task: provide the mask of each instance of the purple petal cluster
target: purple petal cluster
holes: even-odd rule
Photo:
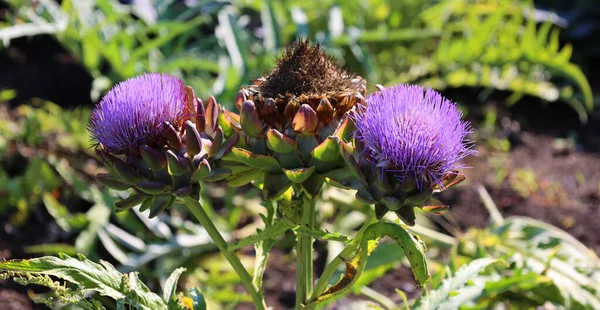
[[[477,152],[471,149],[472,144],[465,139],[471,131],[469,123],[461,120],[462,114],[453,103],[433,90],[424,91],[422,87],[407,85],[397,85],[369,95],[366,101],[366,107],[354,115],[354,120],[357,127],[356,136],[365,146],[365,156],[377,167],[393,172],[401,181],[406,177],[414,177],[418,186],[441,184],[444,175],[462,167],[460,159]]]
[[[92,113],[88,129],[93,139],[100,143],[111,154],[125,154],[136,153],[141,145],[147,144],[152,147],[160,147],[166,143],[164,132],[165,121],[177,127],[183,123],[184,118],[188,112],[187,107],[187,96],[184,82],[176,77],[165,74],[152,73],[132,78],[120,83],[110,90],[96,107]]]

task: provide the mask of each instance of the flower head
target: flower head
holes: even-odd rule
[[[419,187],[426,186],[441,185],[445,176],[454,170],[462,167],[460,159],[477,152],[471,149],[471,144],[464,139],[471,131],[469,123],[461,120],[462,114],[453,103],[436,92],[429,89],[425,92],[422,87],[406,85],[397,85],[382,90],[367,97],[366,106],[353,117],[357,127],[356,136],[364,145],[365,155],[375,166],[392,173],[401,180],[407,177],[413,177]]]
[[[113,154],[126,154],[137,152],[142,145],[148,145],[152,147],[160,147],[166,143],[166,138],[164,132],[166,122],[170,123],[176,128],[181,128],[188,113],[187,98],[184,82],[176,77],[164,74],[152,73],[132,78],[120,83],[108,92],[96,107],[92,113],[88,129],[92,137],[103,146],[106,151]]]

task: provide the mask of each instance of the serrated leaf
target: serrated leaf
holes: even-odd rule
[[[165,309],[168,307],[159,296],[151,292],[146,285],[136,279],[133,283],[128,282],[129,277],[117,271],[110,263],[103,261],[99,263],[94,263],[81,254],[76,258],[63,254],[58,257],[48,256],[26,260],[13,260],[4,262],[0,262],[0,273],[13,276],[28,275],[28,274],[37,275],[53,276],[79,286],[80,289],[87,291],[95,291],[101,295],[110,297],[119,303],[130,305],[143,309],[153,310],[154,309]]]
[[[460,304],[453,303],[452,297],[460,293],[460,289],[464,286],[466,282],[474,278],[484,269],[491,264],[492,264],[498,261],[493,258],[482,258],[473,261],[467,265],[463,266],[457,270],[453,276],[444,280],[438,288],[429,292],[429,294],[423,296],[416,301],[413,310],[446,309],[457,309]]]

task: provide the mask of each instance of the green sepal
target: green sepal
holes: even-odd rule
[[[318,198],[325,181],[325,178],[317,174],[312,174],[307,180],[300,184],[309,198],[314,200]]]
[[[205,132],[206,120],[205,115],[206,117],[206,112],[204,106],[204,104],[201,99],[197,98],[196,99],[196,120],[195,124],[198,132]]]
[[[356,199],[360,201],[361,202],[368,204],[374,204],[378,202],[376,201],[368,191],[366,188],[363,187],[359,189],[355,195]]]
[[[218,125],[222,130],[225,137],[230,137],[234,132],[234,120],[230,119],[237,114],[224,110],[219,116],[218,121]],[[239,119],[237,121],[239,124]]]
[[[302,104],[300,108],[296,113],[292,121],[292,127],[294,131],[300,135],[312,135],[318,130],[319,120],[315,110],[311,106],[307,104]]]
[[[195,124],[188,120],[185,125],[186,129],[186,151],[189,158],[193,158],[197,154],[199,154],[202,149],[201,137],[195,126]]]
[[[139,182],[135,187],[140,191],[147,194],[152,195],[157,195],[169,193],[171,190],[171,186],[168,185],[163,183],[157,182]]]
[[[280,172],[281,168],[279,164],[276,159],[270,156],[255,154],[247,150],[233,147],[231,153],[242,163],[252,167],[265,170],[269,172]]]
[[[262,178],[264,173],[265,173],[264,170],[258,169],[252,169],[252,170],[239,174],[234,174],[230,176],[226,179],[227,181],[228,186],[233,187],[237,187],[245,185],[249,183],[254,180]]]
[[[183,145],[183,142],[180,135],[179,134],[172,124],[168,122],[165,122],[165,128],[164,133],[171,148],[178,150],[182,149]]]
[[[226,178],[231,174],[231,170],[223,168],[217,167],[216,167],[211,170],[209,175],[202,180],[209,182],[214,182],[222,180]]]
[[[407,200],[408,200],[416,206],[421,206],[430,199],[432,195],[432,191],[430,191],[424,190],[408,197],[407,196]]]
[[[190,177],[190,182],[192,183],[196,183],[205,178],[211,173],[211,167],[209,163],[206,159],[205,159],[200,162],[198,166],[195,170]]]
[[[233,133],[221,146],[220,150],[217,154],[213,156],[215,159],[219,159],[223,158],[226,154],[230,154],[231,149],[235,146],[240,139],[239,138],[239,134],[235,133]]]
[[[149,209],[153,205],[156,198],[156,196],[153,196],[149,197],[141,203],[139,210],[141,212],[143,212]]]
[[[282,168],[287,169],[292,169],[300,167],[303,167],[304,165],[298,153],[299,152],[290,152],[288,153],[274,153],[274,156]]]
[[[409,226],[414,226],[415,224],[416,214],[415,216],[414,208],[410,207],[403,207],[396,211],[395,212],[396,215],[405,223]]]
[[[131,167],[127,165],[121,161],[115,161],[113,164],[114,169],[116,173],[120,176],[123,181],[131,185],[134,185],[138,183],[138,182],[145,181],[145,178]]]
[[[377,220],[381,220],[389,211],[389,210],[384,204],[380,203],[376,203],[375,206],[375,213]]]
[[[192,185],[190,185],[180,188],[173,193],[176,197],[180,197],[189,196],[192,194]]]
[[[267,142],[267,147],[273,151],[279,153],[285,154],[293,151],[297,149],[298,145],[297,145],[296,141],[274,129],[269,129],[266,134]]]
[[[339,165],[340,160],[339,141],[336,137],[327,137],[323,142],[313,149],[311,153],[309,165],[316,166],[316,171],[321,172],[328,171],[337,168]]]
[[[212,96],[210,96],[206,106],[205,115],[205,128],[204,132],[208,135],[212,137],[212,136],[216,129],[218,124],[218,119],[220,112],[216,99]]]
[[[356,130],[356,125],[355,127],[354,121],[351,120],[348,113],[344,115],[344,119],[337,128],[334,134],[334,136],[338,138],[343,141],[348,141],[352,138],[353,134]]]
[[[219,167],[225,168],[230,170],[232,175],[233,174],[240,174],[245,173],[249,171],[255,170],[256,168],[245,165],[232,162],[225,162],[221,161],[219,165]]]
[[[318,160],[326,162],[330,162],[335,161],[339,158],[339,140],[335,137],[327,137],[324,141],[315,148],[311,153],[311,157]]]
[[[157,151],[146,145],[142,145],[140,148],[140,153],[145,164],[154,172],[165,169],[167,165],[166,157],[161,153]]]
[[[404,202],[394,197],[385,197],[380,200],[381,204],[382,203],[391,211],[396,211],[403,207],[404,203]]]
[[[219,153],[222,147],[224,136],[222,129],[219,127],[215,130],[214,137],[212,143],[212,145],[208,153],[208,157],[212,157]]]
[[[430,198],[430,199],[421,206],[420,206],[422,210],[431,213],[433,213],[437,215],[442,215],[448,208],[449,210],[449,206],[434,198]]]
[[[355,177],[359,179],[362,183],[362,184],[366,184],[366,178],[364,174],[360,168],[357,162],[353,156],[348,152],[344,142],[340,142],[340,149],[343,157],[349,169],[351,170]]]
[[[262,122],[259,117],[257,109],[253,101],[247,100],[242,103],[240,114],[240,122],[242,129],[248,136],[253,137],[259,137],[263,135]]]
[[[281,197],[290,187],[292,183],[285,174],[281,173],[265,173],[263,185],[262,192],[263,197],[267,200],[275,200]]]
[[[316,138],[312,135],[300,135],[296,137],[296,138],[298,145],[298,151],[300,155],[301,160],[305,163],[309,163],[312,155],[311,156],[312,152],[319,144]]]
[[[311,166],[310,168],[303,168],[289,169],[284,169],[284,172],[290,181],[294,183],[300,183],[304,182],[313,174],[315,170],[315,166]]]
[[[117,190],[125,190],[130,189],[131,185],[124,183],[121,178],[117,175],[111,174],[104,174],[100,173],[95,176],[96,180],[103,185],[109,188]]]
[[[161,212],[165,210],[171,206],[174,202],[176,197],[177,196],[171,195],[167,196],[155,196],[157,197],[154,202],[150,212],[149,218],[153,218],[155,217]]]
[[[353,172],[347,167],[342,167],[344,168],[339,168],[328,171],[320,174],[327,179],[327,183],[340,188],[346,189],[350,189],[352,188],[357,189],[364,185],[358,183],[361,183],[355,176]]]
[[[376,178],[374,181],[377,186],[377,189],[382,192],[389,193],[391,193],[393,189],[389,179],[389,173],[388,173],[384,170],[380,168],[376,168],[378,169],[375,169],[376,173]]]
[[[189,167],[188,162],[185,158],[177,156],[177,155],[170,150],[167,150],[166,154],[167,160],[168,171],[170,175],[177,176],[179,176],[185,174],[185,173],[190,171]]]
[[[143,193],[135,192],[130,195],[130,196],[115,203],[115,205],[117,209],[117,211],[121,211],[129,209],[141,203],[147,198],[149,197],[149,196]]]

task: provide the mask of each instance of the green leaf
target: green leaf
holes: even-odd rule
[[[190,296],[192,300],[193,310],[206,310],[207,308],[206,302],[202,293],[198,288],[194,287],[189,290]]]
[[[448,309],[457,309],[460,304],[456,304],[453,300],[453,298],[460,294],[460,289],[464,286],[466,282],[474,278],[484,269],[491,264],[492,264],[498,261],[492,258],[482,258],[473,261],[467,265],[463,266],[457,270],[454,276],[445,279],[439,287],[418,299],[415,303],[413,310]]]
[[[181,267],[174,270],[165,282],[163,292],[163,299],[166,304],[171,308],[177,303],[176,295],[177,285],[178,280],[181,275],[186,269]]]
[[[430,277],[427,267],[427,263],[425,255],[425,248],[424,243],[415,236],[399,225],[387,222],[378,222],[369,226],[365,231],[360,242],[360,246],[355,256],[345,260],[346,266],[346,272],[340,281],[313,300],[308,303],[310,305],[322,302],[348,292],[358,280],[365,269],[368,257],[377,245],[379,240],[384,236],[389,236],[400,246],[405,253],[417,282],[422,286]]]
[[[21,277],[31,275],[53,276],[76,285],[83,291],[94,291],[103,296],[109,297],[120,303],[137,307],[141,309],[166,309],[167,305],[159,296],[151,292],[146,285],[139,281],[135,272],[128,275],[119,273],[109,262],[101,261],[98,265],[80,254],[77,259],[64,254],[59,257],[48,256],[26,260],[13,260],[0,263],[0,274],[16,277]]]

